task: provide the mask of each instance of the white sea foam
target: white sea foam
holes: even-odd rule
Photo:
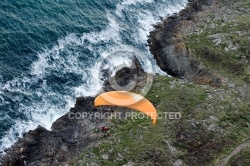
[[[24,76],[15,79],[4,84],[0,90],[0,95],[5,93],[17,92],[25,96],[30,99],[39,98],[35,101],[29,101],[26,103],[20,103],[18,111],[22,111],[26,115],[27,120],[16,120],[14,124],[0,141],[0,151],[11,146],[18,138],[22,137],[23,133],[33,129],[39,125],[49,129],[55,120],[67,112],[70,108],[74,106],[75,98],[79,96],[95,96],[102,88],[103,83],[100,79],[100,70],[102,63],[97,62],[98,58],[105,58],[114,52],[121,51],[128,51],[134,47],[142,48],[147,58],[143,65],[146,70],[153,64],[153,69],[148,72],[161,72],[155,63],[146,45],[147,36],[152,29],[152,25],[158,21],[159,16],[166,16],[176,12],[185,7],[187,0],[178,0],[173,3],[167,0],[162,0],[158,4],[153,0],[125,0],[116,5],[116,11],[107,11],[106,16],[109,22],[106,28],[98,32],[85,33],[80,37],[73,33],[68,35],[64,38],[58,40],[58,44],[50,49],[46,49],[37,55],[38,59],[31,66],[30,76]],[[82,85],[72,85],[70,86],[66,84],[67,92],[61,92],[53,89],[48,78],[56,76],[60,78],[63,74],[67,75],[73,72],[82,81]],[[132,35],[126,38],[131,41],[132,48],[122,47],[127,44],[124,38],[121,34],[122,31],[132,31]],[[132,60],[122,57],[120,58],[114,58],[112,64],[117,65],[124,63],[128,66]],[[135,8],[135,5],[149,5],[153,4],[157,6],[157,11],[151,11],[148,9]],[[133,19],[124,23],[124,12]],[[78,47],[87,49],[91,54],[82,52]],[[18,96],[13,99],[17,102],[23,101]],[[88,63],[83,60],[78,59],[83,58],[93,61]],[[4,97],[0,96],[0,101],[4,101]],[[34,85],[39,87],[33,88]],[[105,43],[104,47],[101,43]],[[135,20],[137,22],[131,22]]]
[[[130,5],[138,3],[151,3],[155,0],[125,0],[121,2],[121,5]]]

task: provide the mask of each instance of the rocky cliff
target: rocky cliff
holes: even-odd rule
[[[190,50],[185,47],[184,40],[181,34],[181,29],[185,28],[185,22],[194,20],[198,14],[202,11],[206,10],[216,4],[213,4],[213,0],[190,0],[186,8],[182,10],[179,14],[167,18],[155,26],[155,30],[151,32],[149,38],[148,42],[150,47],[150,50],[154,56],[162,70],[175,77],[188,79],[188,80],[197,82],[201,84],[208,84],[217,86],[221,84],[220,78],[216,76],[210,71],[202,65],[202,64]]]
[[[150,120],[146,118],[130,118],[110,119],[111,113],[119,111],[132,111],[117,107],[106,107],[94,108],[93,103],[94,98],[78,98],[74,108],[67,114],[57,120],[49,131],[41,127],[29,132],[9,149],[4,159],[2,165],[83,165],[122,165],[126,166],[139,165],[172,165],[176,166],[187,165],[216,165],[225,158],[234,165],[248,164],[249,150],[245,150],[238,154],[232,159],[227,157],[237,145],[249,139],[250,123],[250,97],[249,93],[250,73],[249,61],[250,45],[250,19],[249,11],[250,3],[246,0],[241,0],[236,2],[204,0],[190,0],[189,5],[178,14],[167,18],[155,26],[155,30],[150,34],[149,41],[150,48],[159,66],[165,71],[175,77],[155,76],[151,90],[146,97],[154,104],[158,112],[167,115],[168,111],[181,113],[182,118],[177,120],[170,119],[167,116],[158,120],[156,125],[152,125]],[[131,71],[126,68],[117,72],[119,84],[123,85],[127,84],[127,80],[137,73],[141,79],[145,79],[145,74],[142,69]],[[111,129],[109,134],[101,132],[99,126],[108,125]],[[107,112],[107,117],[92,117],[95,112]],[[112,90],[111,86],[106,82],[106,90]],[[71,117],[77,115],[80,119]],[[141,66],[136,63],[138,69]]]

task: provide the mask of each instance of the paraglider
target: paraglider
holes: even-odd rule
[[[152,119],[154,121],[151,123],[155,124],[157,119],[157,112],[155,108],[152,104],[152,103],[147,100],[147,99],[140,95],[135,93],[124,91],[109,91],[111,92],[107,92],[100,94],[102,95],[97,96],[94,102],[95,106],[103,106],[107,105],[112,106],[121,106],[130,108],[135,109],[144,113]]]

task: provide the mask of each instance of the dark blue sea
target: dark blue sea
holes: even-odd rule
[[[152,25],[159,22],[159,18],[178,12],[185,7],[187,0],[1,0],[0,3],[0,151],[12,145],[18,138],[22,137],[23,133],[35,128],[40,125],[49,129],[54,121],[61,116],[69,111],[70,107],[73,107],[77,96],[95,96],[101,89],[103,83],[99,73],[100,65],[98,62],[114,52],[125,51],[128,49],[132,49],[138,50],[146,56],[152,67],[152,73],[161,73],[152,56],[147,45],[147,37],[149,33],[153,28]],[[113,63],[119,64],[128,62],[130,57],[124,57],[113,59]],[[145,63],[144,68],[149,68]]]

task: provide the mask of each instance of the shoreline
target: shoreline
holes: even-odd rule
[[[68,162],[73,156],[77,157],[82,150],[84,148],[91,146],[91,144],[99,142],[103,138],[99,138],[97,134],[92,134],[92,129],[106,122],[103,118],[98,121],[91,121],[95,126],[89,126],[88,123],[92,120],[88,118],[82,123],[75,121],[69,121],[68,116],[69,112],[82,111],[94,112],[98,111],[93,106],[93,102],[94,98],[89,97],[83,98],[79,97],[76,102],[75,107],[71,109],[68,113],[56,120],[53,124],[50,131],[40,126],[33,130],[25,134],[23,138],[19,139],[7,152],[2,162],[10,165],[23,164],[28,160],[26,159],[33,156],[33,161],[28,163],[28,165],[35,165],[41,163],[49,163],[48,158],[52,158],[53,162],[62,164],[68,164]],[[160,50],[162,49],[162,45],[167,44],[178,46],[179,43],[173,40],[171,36],[179,30],[178,26],[182,24],[182,21],[192,19],[197,13],[207,9],[206,7],[202,9],[203,5],[210,4],[211,0],[189,0],[189,3],[186,8],[182,10],[176,15],[171,16],[163,20],[159,25],[155,25],[155,30],[150,32],[149,41],[149,47],[151,52],[162,70],[175,77],[182,78],[203,84],[208,84],[216,86],[220,86],[220,78],[215,76],[202,66],[196,58],[192,55],[188,54],[188,51],[180,49],[182,53],[178,55],[184,55],[185,59],[178,60],[171,56],[166,59],[170,59],[176,64],[172,65],[165,65],[167,64],[162,55],[159,55]],[[168,36],[170,40],[163,44],[159,45],[157,37],[162,33],[161,28],[165,28],[168,24],[167,28],[168,32],[163,35]],[[75,141],[71,141],[72,134],[77,134],[76,138],[78,139],[79,135],[84,135],[79,142]],[[31,153],[35,146],[41,148],[42,144],[47,144],[41,149]],[[77,144],[85,147],[75,150],[77,149],[72,150]],[[38,156],[46,156],[48,152],[50,157],[36,158]],[[84,126],[84,133],[78,129]],[[51,140],[54,140],[54,142],[51,145]],[[68,150],[67,155],[63,154]],[[104,109],[110,110],[110,108],[108,107]],[[46,149],[45,147],[51,147],[50,149]],[[181,63],[181,67],[177,65]],[[53,145],[56,141],[57,145]],[[190,68],[182,68],[185,67],[192,67]],[[37,160],[35,164],[34,159]],[[182,62],[186,62],[183,65]]]
[[[181,30],[185,28],[185,24],[187,24],[195,19],[201,13],[208,10],[216,5],[217,1],[213,0],[190,0],[185,9],[181,10],[178,14],[168,17],[161,22],[155,26],[155,30],[150,33],[148,41],[149,46],[151,52],[160,68],[171,76],[183,79],[200,84],[204,85],[221,86],[221,78],[212,73],[212,72],[203,66],[203,65],[190,50],[186,48],[183,38],[181,34]]]
[[[149,33],[152,29],[152,25],[157,23],[160,19],[157,17],[153,18],[150,13],[153,15],[160,15],[165,16],[174,12],[178,12],[185,7],[187,2],[182,0],[178,1],[177,5],[165,3],[168,2],[160,3],[157,1],[146,1],[144,0],[140,1],[135,1],[123,4],[124,3],[114,3],[114,9],[109,10],[115,12],[115,15],[119,16],[117,19],[109,18],[109,12],[104,15],[104,18],[107,18],[107,25],[97,31],[94,30],[88,33],[82,32],[84,33],[75,34],[74,32],[57,37],[52,45],[52,46],[44,50],[40,53],[35,51],[34,54],[38,59],[33,62],[30,69],[21,77],[12,81],[22,84],[26,81],[25,76],[35,78],[39,77],[42,81],[46,75],[51,75],[52,80],[44,85],[42,86],[50,86],[57,89],[57,85],[53,83],[54,79],[53,71],[65,71],[57,62],[51,62],[55,65],[48,67],[46,63],[50,64],[50,57],[55,54],[61,60],[61,52],[68,51],[68,47],[75,48],[74,43],[78,43],[84,46],[90,44],[86,41],[93,41],[94,43],[87,46],[86,50],[90,50],[91,55],[96,41],[99,44],[102,39],[106,41],[110,40],[115,41],[118,39],[118,43],[114,42],[108,46],[100,44],[100,49],[92,53],[97,54],[102,53],[104,49],[105,53],[109,54],[121,49],[126,50],[126,41],[123,46],[118,46],[124,39],[119,37],[116,39],[111,35],[103,36],[103,34],[109,34],[118,33],[122,36],[125,34],[117,27],[121,27],[126,29],[126,27],[122,27],[123,24],[130,25],[130,21],[125,19],[125,22],[121,21],[123,16],[120,12],[130,10],[131,7],[136,6],[153,4],[154,8],[159,7],[161,10],[156,10],[149,8],[147,9],[148,13],[139,15],[138,22],[140,24],[132,26],[136,33],[132,36],[137,36],[138,42],[134,42],[133,38],[131,39],[132,43],[128,44],[135,48],[139,45],[139,49],[145,50],[144,54],[150,59],[152,68],[152,72],[164,74],[156,64],[148,48],[146,40]],[[30,96],[32,104],[32,108],[26,105],[22,106],[21,110],[27,110],[34,120],[28,119],[24,121],[23,120],[17,121],[13,117],[13,125],[7,125],[1,133],[2,135],[1,142],[0,153],[14,144],[18,139],[22,137],[22,134],[35,129],[39,124],[49,130],[53,122],[68,112],[70,108],[74,106],[76,97],[85,96],[94,96],[102,88],[101,81],[98,81],[98,76],[92,72],[96,71],[100,67],[94,67],[95,65],[86,70],[87,78],[83,77],[81,85],[80,81],[81,77],[71,77],[78,80],[72,82],[69,80],[67,75],[60,74],[61,78],[66,80],[71,83],[64,85],[62,83],[62,91],[59,86],[59,91],[51,92],[48,88],[44,87],[44,90],[40,90],[40,88],[34,89],[38,93],[48,96],[44,98],[50,98],[49,95],[54,95],[54,93],[64,93],[63,91],[68,88],[73,91],[67,96],[62,96],[57,99],[57,104],[50,103],[50,100],[45,99],[40,101],[34,96]],[[79,65],[74,66],[72,61],[70,59],[70,55],[66,54],[66,61],[62,61],[63,66],[72,67],[72,72],[81,75],[81,71],[84,67],[80,67],[89,62],[80,62]],[[161,8],[169,5],[174,6],[171,10],[162,10]],[[23,90],[33,94],[33,91],[29,88],[19,87]],[[144,13],[144,12],[140,7],[135,9],[135,12]],[[18,87],[14,87],[10,86],[10,91],[18,91]],[[83,56],[81,51],[76,48],[76,52],[79,52],[79,60]],[[10,82],[6,82],[7,90],[9,88]],[[61,107],[60,101],[65,102]],[[129,28],[128,32],[134,33]],[[31,85],[33,81],[29,81],[29,85]],[[54,108],[52,111],[45,111]],[[75,59],[77,61],[78,53]],[[90,84],[86,84],[86,82],[91,82]],[[45,117],[45,120],[39,117]],[[98,58],[94,56],[93,59]],[[3,93],[9,93],[8,91]],[[82,42],[80,41],[85,38]],[[78,82],[80,83],[78,87]]]

